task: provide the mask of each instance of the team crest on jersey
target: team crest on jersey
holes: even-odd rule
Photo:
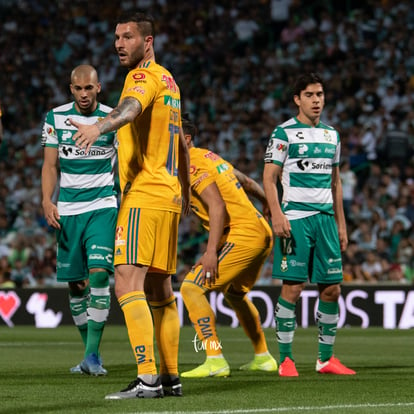
[[[286,272],[288,269],[287,259],[286,256],[283,256],[281,263],[281,264],[280,268],[282,272]]]
[[[324,137],[326,141],[330,142],[332,141],[332,137],[329,131],[325,129],[324,132]]]
[[[125,240],[121,239],[123,238],[123,234],[124,228],[123,226],[118,226],[116,227],[115,238],[115,246],[125,245],[126,244]]]

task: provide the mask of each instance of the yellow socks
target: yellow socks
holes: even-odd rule
[[[137,365],[138,375],[142,375],[147,374],[156,375],[157,372],[154,355],[154,351],[153,336],[154,332],[152,316],[143,291],[135,291],[124,295],[118,299],[119,303],[124,314],[130,342],[136,359]]]

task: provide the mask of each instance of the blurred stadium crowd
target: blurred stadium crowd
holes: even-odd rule
[[[41,126],[48,109],[71,100],[68,84],[72,67],[88,62],[97,68],[103,88],[99,101],[115,106],[120,93],[125,73],[119,64],[113,45],[116,16],[124,9],[145,9],[155,17],[157,24],[155,47],[157,60],[172,71],[181,90],[183,111],[188,112],[199,128],[198,144],[217,152],[251,177],[261,182],[264,152],[269,137],[274,127],[295,113],[290,87],[298,73],[317,70],[326,80],[326,107],[322,120],[338,128],[342,141],[341,173],[344,191],[344,204],[348,221],[350,245],[344,256],[344,280],[349,283],[412,283],[414,270],[414,159],[413,155],[414,115],[414,11],[410,1],[321,1],[306,2],[294,0],[241,0],[169,2],[165,0],[88,0],[0,0],[0,101],[3,114],[4,138],[0,148],[0,279],[25,287],[54,286],[56,269],[54,232],[46,225],[41,207],[40,174],[42,161]],[[178,282],[202,252],[206,238],[197,220],[191,216],[182,221],[180,226]],[[259,284],[270,285],[272,260],[270,256]]]

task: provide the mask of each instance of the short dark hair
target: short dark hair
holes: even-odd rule
[[[133,22],[137,24],[139,30],[143,37],[148,36],[155,37],[155,26],[153,17],[151,15],[141,12],[124,12],[117,20],[118,24]]]
[[[320,75],[316,73],[307,73],[299,76],[296,80],[295,85],[294,83],[293,94],[295,96],[300,96],[301,91],[305,90],[306,89],[308,85],[312,84],[319,83],[322,85],[323,89],[325,89],[323,80],[322,79]]]
[[[182,114],[182,127],[184,134],[186,134],[190,135],[192,140],[194,139],[198,132],[196,125],[191,121],[188,114],[187,113],[183,113],[185,114]]]

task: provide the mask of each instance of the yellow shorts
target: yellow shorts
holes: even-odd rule
[[[118,216],[115,238],[115,244],[114,265],[127,264],[138,264],[149,267],[151,271],[168,274],[172,274],[176,273],[177,253],[178,227],[180,215],[175,212],[142,208],[121,207]]]
[[[252,247],[238,244],[236,239],[226,241],[220,249],[218,253],[218,277],[215,282],[211,287],[206,284],[202,286],[202,266],[198,266],[187,274],[184,282],[194,283],[205,288],[207,290],[211,290],[225,292],[231,286],[233,291],[246,293],[250,291],[260,276],[263,265],[270,253],[273,245],[272,239],[268,237],[268,246],[264,247]]]

